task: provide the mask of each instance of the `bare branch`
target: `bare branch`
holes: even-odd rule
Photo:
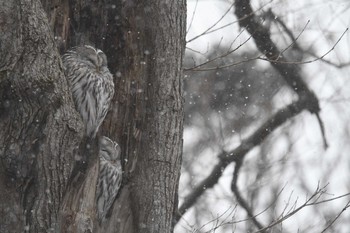
[[[264,14],[272,20],[274,20],[280,25],[281,25],[286,34],[290,37],[290,40],[294,43],[291,45],[303,53],[310,55],[316,58],[316,59],[308,61],[305,62],[307,63],[297,63],[300,64],[304,64],[309,63],[320,60],[321,61],[330,65],[334,66],[338,68],[342,68],[350,65],[350,62],[348,62],[337,64],[324,58],[330,51],[334,50],[335,47],[339,42],[344,35],[344,34],[348,29],[345,30],[345,31],[331,49],[323,55],[319,56],[308,50],[304,50],[302,47],[301,48],[297,42],[298,39],[301,34],[305,29],[305,26],[301,33],[296,37],[295,38],[292,32],[286,25],[281,18],[276,16],[272,11],[271,9]],[[309,20],[308,23],[310,22]],[[295,60],[294,63],[296,62]]]
[[[301,206],[297,207],[296,202],[291,206],[287,206],[279,218],[265,228],[257,219],[252,210],[241,195],[236,184],[239,170],[247,153],[253,148],[261,143],[276,129],[293,117],[305,110],[316,114],[320,127],[325,147],[328,146],[325,135],[324,125],[320,118],[319,113],[320,110],[319,101],[316,96],[308,87],[304,81],[299,68],[297,65],[310,63],[322,59],[330,53],[344,36],[348,29],[343,33],[330,50],[320,57],[311,61],[297,62],[289,60],[282,56],[284,52],[293,46],[298,46],[297,41],[305,29],[308,24],[308,22],[296,38],[291,34],[292,41],[290,45],[281,51],[272,40],[270,33],[267,29],[263,27],[250,6],[250,1],[242,0],[234,0],[235,8],[235,13],[239,20],[240,26],[245,28],[251,35],[243,44],[251,38],[253,38],[261,54],[256,57],[222,66],[203,68],[202,67],[216,60],[228,55],[242,46],[242,44],[227,52],[199,65],[186,69],[187,70],[195,71],[214,70],[231,66],[245,62],[250,60],[259,59],[268,61],[281,75],[287,83],[299,96],[299,100],[282,109],[275,114],[254,132],[251,136],[246,139],[235,149],[229,152],[222,152],[218,154],[219,161],[208,176],[197,185],[189,195],[185,197],[184,201],[180,207],[175,221],[178,221],[185,212],[195,204],[196,200],[208,189],[213,187],[218,181],[227,165],[233,162],[237,163],[232,182],[232,190],[236,196],[239,203],[247,212],[249,217],[260,230],[257,232],[263,232],[272,227],[282,222],[307,206],[325,202],[319,200],[324,193],[322,189],[317,189],[315,193]],[[211,28],[203,34],[210,32]]]
[[[293,36],[293,39],[289,46],[288,46],[282,50],[280,56],[286,51],[290,48],[293,47],[295,47],[299,49],[299,45],[298,45],[297,41],[305,30],[308,25],[310,22],[310,20],[308,20],[304,27],[297,36],[295,39]],[[290,34],[292,35],[291,31]],[[280,18],[279,21],[281,21]]]
[[[350,202],[349,200],[345,206],[341,211],[329,224],[321,233],[327,232],[325,231],[330,228],[335,222],[347,209],[348,208],[350,207]]]
[[[234,3],[233,2],[230,6],[222,16],[211,26],[205,30],[205,31],[198,35],[192,38],[185,42],[188,43],[189,43],[203,36],[217,31],[234,24],[238,22],[239,22],[240,19],[237,21],[232,22],[224,25],[218,28],[214,29],[213,28],[219,24],[228,13],[230,13],[230,11],[234,5]],[[270,1],[260,7],[260,8],[253,12],[251,13],[254,13],[261,10],[262,9],[272,2],[272,0],[270,0]],[[192,23],[193,18],[191,21],[191,25]]]
[[[280,25],[281,25],[283,29],[288,36],[289,36],[292,43],[292,45],[298,49],[300,49],[300,48],[297,42],[298,39],[302,33],[303,32],[304,32],[307,25],[308,25],[310,21],[309,19],[307,23],[305,26],[302,31],[301,31],[297,37],[294,37],[293,33],[292,32],[286,25],[281,18],[281,17],[276,16],[270,8],[263,16],[267,17],[270,20],[275,21]]]
[[[196,201],[206,190],[213,187],[217,183],[223,172],[226,167],[232,162],[237,162],[242,161],[245,155],[253,148],[258,145],[268,137],[275,129],[279,127],[291,118],[295,116],[304,110],[314,109],[316,106],[310,106],[309,100],[305,99],[300,100],[291,104],[280,110],[275,114],[254,132],[251,136],[241,142],[240,146],[230,152],[223,152],[218,155],[219,161],[214,167],[211,173],[203,181],[199,183],[187,197],[186,196],[183,203],[180,207],[175,221],[178,221],[181,217]]]
[[[221,55],[203,63],[189,68],[184,68],[184,71],[208,71],[228,68],[234,66],[250,61],[255,60],[260,60],[267,61],[271,63],[290,65],[303,65],[313,63],[317,61],[321,61],[338,68],[342,68],[350,66],[350,62],[348,62],[337,64],[325,59],[328,54],[334,50],[337,45],[345,35],[348,30],[348,27],[342,34],[332,47],[322,55],[318,56],[313,53],[309,51],[306,51],[296,45],[295,41],[293,42],[280,52],[276,59],[272,60],[268,58],[266,54],[261,54],[257,56],[236,62],[214,67],[210,67],[200,68],[218,59],[223,58],[236,51],[247,42],[252,37],[250,37],[245,41],[234,49],[227,52]],[[304,61],[300,61],[280,59],[283,53],[289,48],[294,45],[302,52],[308,54],[316,58]],[[203,54],[197,51],[191,50],[197,53]],[[298,37],[301,35],[299,33]],[[192,50],[189,48],[186,49]]]
[[[234,4],[233,2],[230,6],[222,16],[211,26],[205,30],[205,31],[198,35],[192,38],[185,42],[188,43],[189,43],[208,33],[208,31],[209,31],[213,28],[219,23],[220,23],[225,16],[230,12]]]
[[[196,3],[194,9],[192,13],[191,19],[188,27],[186,31],[186,35],[188,33],[192,26],[192,25],[196,11],[198,3],[198,0],[196,0]]]
[[[254,224],[258,229],[263,229],[264,227],[257,219],[248,203],[243,197],[239,191],[238,189],[237,182],[240,169],[242,165],[242,161],[238,162],[237,162],[234,170],[233,177],[231,185],[231,189],[233,193],[234,193],[239,204],[247,213],[248,216]],[[264,232],[266,231],[261,231]]]
[[[212,223],[214,223],[214,227],[213,225],[212,230],[216,229],[225,224],[226,219],[234,213],[236,209],[236,205],[235,207],[231,209],[231,207],[230,207],[221,214],[220,214],[216,217],[203,225],[198,229],[197,229],[198,231],[202,229],[206,226]],[[219,220],[225,215],[227,215],[224,220]],[[229,213],[229,214],[226,213],[230,212]],[[210,232],[212,232],[211,230]]]
[[[333,198],[320,201],[319,200],[325,193],[326,189],[325,191],[326,186],[319,188],[319,186],[318,186],[314,193],[300,206],[294,209],[293,211],[289,212],[285,215],[281,215],[278,219],[274,221],[266,227],[255,232],[257,233],[264,232],[269,229],[281,223],[294,215],[298,212],[306,207],[313,206],[338,199],[345,197],[350,195],[350,193],[349,193]],[[350,202],[350,200],[344,208],[343,208],[342,212],[338,214],[338,216],[332,221],[334,222],[349,206]]]
[[[218,56],[214,58],[200,64],[190,68],[186,68],[184,69],[185,71],[192,70],[197,70],[197,69],[206,65],[212,62],[221,58],[223,58],[236,51],[249,41],[251,38],[251,36],[249,36],[245,41],[240,44],[235,48],[230,50],[225,53]],[[239,34],[235,39],[235,40],[241,35],[244,30],[242,30]],[[203,72],[203,69],[202,70]]]
[[[193,68],[195,67],[188,68],[184,68],[184,71],[210,71],[215,70],[228,68],[233,66],[240,65],[240,64],[255,60],[260,59],[261,55],[254,57],[243,60],[242,60],[232,63],[220,66],[211,67],[205,68]],[[211,60],[207,62],[205,62],[205,65],[206,64],[210,62],[211,62]],[[202,64],[198,66],[203,66],[204,64],[203,62],[203,64]],[[225,56],[221,56],[219,57],[223,57]]]
[[[321,134],[323,139],[324,149],[326,150],[328,147],[327,138],[326,140],[325,131],[324,124],[319,114],[320,113],[316,113],[316,115],[318,122],[320,126]]]
[[[236,16],[240,19],[240,26],[246,28],[253,38],[259,51],[265,55],[271,64],[281,75],[290,87],[298,94],[300,98],[307,98],[313,103],[314,109],[309,109],[313,114],[320,111],[318,100],[314,93],[310,91],[306,84],[303,80],[301,76],[299,68],[293,64],[287,64],[291,61],[289,61],[281,55],[281,52],[274,43],[271,38],[270,33],[266,28],[262,26],[253,11],[249,1],[243,0],[235,0],[235,12]]]
[[[331,48],[327,51],[321,56],[319,57],[310,52],[306,52],[316,57],[315,59],[304,61],[288,61],[284,59],[279,59],[279,57],[272,59],[267,58],[259,57],[259,59],[268,61],[272,63],[286,64],[290,64],[299,65],[312,63],[320,60],[329,64],[333,64],[332,62],[324,60],[324,57],[334,50],[337,45],[342,39],[345,36],[346,32],[350,29],[346,28],[345,30]],[[339,65],[333,65],[341,68],[350,65],[350,62],[346,62],[348,63],[337,64]]]

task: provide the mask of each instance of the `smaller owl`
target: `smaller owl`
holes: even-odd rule
[[[107,218],[106,216],[112,206],[120,188],[122,179],[121,153],[121,149],[118,144],[107,137],[103,136],[100,140],[99,151],[99,157],[100,163],[99,170],[99,174],[96,193],[97,216],[100,223]]]
[[[76,109],[80,114],[86,129],[86,135],[90,137],[94,138],[99,128],[107,114],[114,92],[114,88],[113,77],[108,68],[106,55],[100,50],[88,45],[76,47],[66,52],[63,57],[64,71],[69,83]]]

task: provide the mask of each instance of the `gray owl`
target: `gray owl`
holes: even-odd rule
[[[63,57],[63,63],[66,77],[68,78],[69,83],[76,109],[80,114],[86,129],[86,135],[89,137],[94,138],[107,113],[114,94],[114,88],[113,77],[108,68],[107,67],[107,59],[105,54],[100,50],[88,45],[76,47],[68,51]]]
[[[118,144],[107,137],[103,136],[100,140],[99,151],[99,157],[100,163],[99,170],[99,174],[96,192],[96,196],[97,216],[100,223],[105,219],[108,212],[112,206],[121,186],[122,176],[121,155],[121,149]]]

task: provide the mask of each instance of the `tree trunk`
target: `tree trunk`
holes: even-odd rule
[[[0,52],[1,56],[0,65],[0,155],[1,162],[0,169],[0,232],[56,232],[58,212],[72,167],[75,153],[81,139],[82,125],[72,103],[68,89],[67,82],[61,70],[61,62],[44,12],[39,1],[17,0],[10,1],[0,0]]]
[[[115,54],[110,54],[109,57],[117,56],[116,63],[111,62],[111,68],[117,75],[116,101],[112,112],[105,123],[103,132],[109,132],[112,137],[116,135],[125,153],[125,175],[127,182],[114,207],[113,212],[119,221],[110,221],[103,229],[119,229],[115,232],[172,232],[174,207],[177,209],[177,187],[180,170],[182,146],[183,112],[182,85],[182,59],[184,51],[185,27],[185,1],[173,3],[160,0],[123,7],[120,15],[126,17],[121,20],[122,41],[117,32],[108,34],[109,30],[107,28],[108,41],[117,41]],[[123,208],[129,210],[121,212]]]
[[[180,171],[182,144],[183,116],[182,81],[182,62],[185,40],[185,1],[152,0],[151,2],[102,0],[98,1],[66,0],[42,1],[42,5],[47,13],[48,23],[38,1],[21,0],[11,1],[0,0],[1,55],[0,86],[1,101],[0,110],[0,125],[4,130],[0,134],[0,153],[2,161],[6,166],[1,167],[0,200],[3,206],[0,218],[1,232],[28,229],[32,232],[87,232],[172,232],[174,213],[177,209],[177,188]],[[71,173],[74,157],[80,153],[78,148],[82,140],[81,123],[72,103],[65,79],[62,75],[60,63],[49,29],[49,24],[54,34],[56,43],[61,52],[75,45],[89,43],[105,51],[107,55],[109,68],[115,76],[116,92],[111,109],[99,134],[105,135],[118,142],[122,146],[124,175],[122,189],[118,196],[108,221],[100,225],[95,220],[95,187],[98,170],[96,159],[89,160],[87,172],[68,184],[67,180]],[[6,161],[16,159],[15,165],[27,171],[13,182],[4,171],[13,164]],[[38,94],[32,93],[39,86]],[[24,210],[31,214],[24,215]],[[11,170],[18,171],[17,167]]]

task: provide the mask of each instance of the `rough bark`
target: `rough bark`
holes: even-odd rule
[[[66,80],[63,75],[60,59],[44,12],[38,0],[16,0],[10,1],[0,0],[0,55],[0,160],[0,203],[1,207],[0,232],[52,232],[56,232],[58,211],[61,204],[74,159],[74,154],[78,147],[81,137],[82,125],[72,103],[68,90]]]
[[[97,224],[96,215],[96,211],[95,194],[98,172],[98,164],[96,160],[89,161],[91,165],[87,170],[86,174],[81,174],[74,176],[74,179],[70,180],[71,182],[68,187],[63,200],[58,217],[59,223],[57,228],[57,232],[68,233],[93,232],[97,232],[93,230]]]
[[[117,47],[119,56],[115,71],[120,72],[121,76],[117,78],[116,102],[105,126],[112,136],[117,136],[122,145],[126,161],[124,165],[127,184],[124,188],[121,196],[114,207],[114,213],[121,222],[130,221],[133,225],[135,231],[128,231],[120,226],[120,232],[172,232],[174,206],[177,210],[177,187],[180,169],[182,145],[183,111],[182,87],[181,80],[182,75],[181,64],[184,51],[185,23],[185,1],[173,2],[160,0],[123,7],[121,15],[125,17],[122,21],[123,40],[117,39],[117,33],[109,40],[118,42]],[[124,203],[129,203],[132,212],[128,215],[118,215],[116,211],[117,204],[128,205]],[[130,193],[131,196],[123,195],[125,191]]]
[[[2,207],[0,225],[7,229],[22,231],[28,225],[30,232],[131,232],[172,232],[173,217],[177,207],[177,187],[180,171],[182,144],[183,116],[182,81],[182,61],[185,39],[185,1],[176,2],[156,0],[151,2],[102,0],[98,1],[66,0],[42,1],[42,5],[37,1],[22,0],[10,1],[0,0],[0,26],[2,31],[1,48],[0,90],[1,98],[0,125],[4,131],[0,133],[0,155],[5,166],[1,167],[0,198]],[[100,134],[108,136],[120,144],[123,152],[124,186],[114,205],[110,218],[102,225],[97,224],[95,217],[95,185],[98,171],[96,157],[92,159],[83,174],[79,174],[67,185],[74,161],[74,156],[82,152],[81,124],[72,104],[65,79],[62,75],[60,61],[54,45],[54,40],[61,52],[75,45],[88,43],[100,48],[106,52],[110,69],[115,76],[116,92],[113,105]],[[13,164],[22,166],[19,178],[12,182],[2,171],[7,170]],[[26,218],[23,214],[23,209],[36,210]],[[9,158],[16,159],[15,163],[7,163]],[[15,212],[6,216],[8,208]],[[46,10],[48,21],[42,10],[42,6]],[[11,203],[5,204],[4,199],[9,198]],[[38,85],[39,92],[32,93]]]

